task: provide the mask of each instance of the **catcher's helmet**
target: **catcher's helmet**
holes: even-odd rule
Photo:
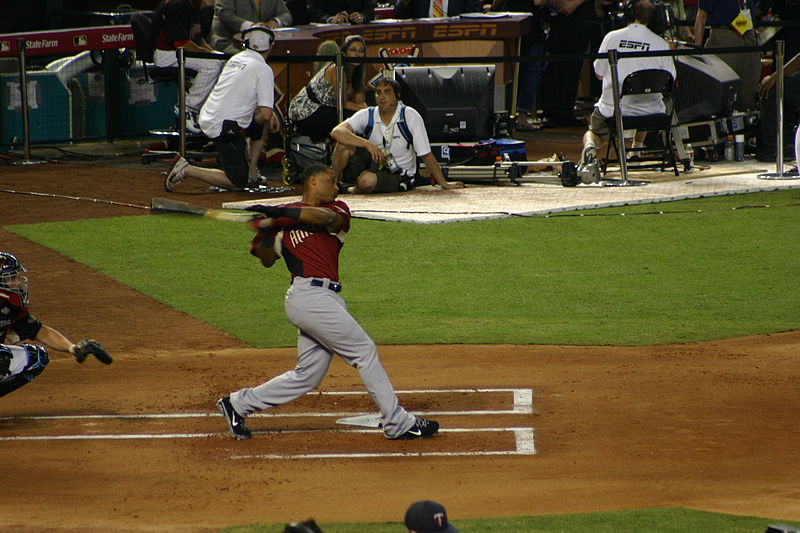
[[[252,26],[252,27],[243,31],[242,34],[244,41],[245,47],[254,51],[263,52],[269,50],[272,46],[275,40],[275,34],[270,29],[260,26]]]
[[[0,252],[0,290],[3,290],[20,295],[23,305],[27,306],[28,302],[28,278],[22,274],[27,270],[25,268],[13,254],[5,252]]]

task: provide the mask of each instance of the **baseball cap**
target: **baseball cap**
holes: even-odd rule
[[[445,508],[440,504],[436,502],[428,500],[424,500],[413,503],[408,509],[405,516],[405,523],[406,527],[419,533],[459,533],[455,527],[449,524]]]
[[[261,52],[269,50],[275,39],[274,33],[270,30],[261,26],[254,26],[242,32],[242,34],[246,48]]]

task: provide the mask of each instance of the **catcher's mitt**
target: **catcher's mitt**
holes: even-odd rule
[[[82,340],[73,346],[71,351],[78,363],[83,363],[90,354],[94,355],[98,360],[105,364],[111,364],[113,360],[102,345],[98,342],[94,340]]]

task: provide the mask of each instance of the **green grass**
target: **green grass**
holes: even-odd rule
[[[771,520],[763,518],[727,515],[680,508],[668,508],[565,515],[555,515],[462,520],[449,516],[453,524],[463,533],[570,533],[581,532],[604,533],[713,533],[759,533],[766,530],[767,525],[782,524],[797,527],[800,523]],[[319,523],[326,533],[398,533],[406,531],[401,522],[384,522],[380,523]],[[285,524],[255,524],[225,528],[221,533],[282,533]]]
[[[800,293],[796,281],[800,242],[793,233],[800,222],[798,207],[731,210],[736,206],[762,204],[778,205],[798,202],[799,192],[791,190],[596,211],[605,214],[624,212],[628,215],[506,219],[433,225],[421,225],[355,220],[342,253],[341,272],[349,309],[379,344],[486,343],[609,345],[642,345],[705,340],[796,329],[800,318]],[[237,225],[171,215],[12,226],[7,229],[56,250],[170,306],[197,317],[259,347],[294,345],[295,333],[284,317],[282,297],[290,277],[282,264],[266,272],[248,253],[251,232]],[[670,211],[703,209],[699,212],[662,215],[634,215],[656,209]]]

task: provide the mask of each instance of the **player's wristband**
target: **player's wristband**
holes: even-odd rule
[[[272,218],[288,218],[298,220],[301,214],[301,207],[284,207],[257,205],[247,206],[246,210],[260,213]]]

